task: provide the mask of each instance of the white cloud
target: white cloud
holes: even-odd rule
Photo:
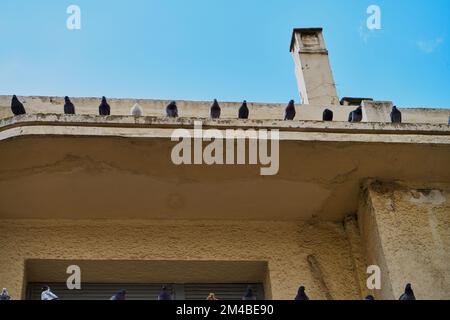
[[[430,54],[434,52],[444,41],[444,39],[440,37],[432,40],[421,40],[417,41],[417,45],[419,49],[423,52],[427,54]]]

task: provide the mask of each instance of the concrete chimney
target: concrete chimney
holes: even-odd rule
[[[322,32],[322,28],[298,28],[293,30],[290,50],[293,56],[298,86],[301,98],[303,104],[310,104],[323,106],[332,105],[339,105],[339,100],[337,96],[336,88],[330,65],[327,51]]]

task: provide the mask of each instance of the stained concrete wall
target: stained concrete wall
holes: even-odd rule
[[[164,100],[132,99],[107,99],[111,107],[112,115],[130,115],[131,107],[138,102],[143,108],[145,116],[165,117],[165,108],[170,101]],[[321,121],[324,109],[328,108],[334,112],[334,121],[340,121],[347,122],[349,113],[356,108],[351,106],[327,105],[312,105],[297,105],[297,113],[296,120],[310,120]],[[63,114],[64,97],[42,97],[30,96],[18,98],[23,102],[28,113],[53,114]],[[450,113],[450,109],[406,109],[401,109],[405,123],[412,123],[447,124]],[[284,103],[273,104],[249,102],[250,119],[263,120],[281,120],[284,116],[284,111],[288,101]],[[203,118],[209,118],[209,113],[212,102],[204,101],[177,101],[180,117]],[[98,114],[99,98],[71,98],[76,108],[77,114],[89,114],[94,115]],[[223,119],[236,119],[241,102],[220,102]],[[10,110],[11,96],[0,96],[0,119],[14,116]],[[363,122],[390,122],[389,117],[386,116],[384,111],[382,115],[369,111],[364,114]]]
[[[376,292],[377,298],[390,299],[397,299],[403,292],[406,283],[412,283],[417,299],[450,299],[450,185],[419,186],[396,183],[389,183],[371,182],[365,188],[359,210],[359,215],[362,237],[367,257],[368,264],[381,266],[382,274],[382,291]]]
[[[446,125],[405,125],[332,123],[314,122],[239,121],[235,120],[207,121],[205,125],[221,128],[280,128],[280,154],[279,171],[276,176],[260,177],[260,166],[244,165],[192,165],[176,166],[171,160],[171,151],[176,144],[169,139],[174,127],[192,128],[193,119],[170,119],[152,118],[46,115],[28,115],[0,121],[0,219],[91,219],[98,218],[121,219],[125,217],[137,219],[259,220],[278,221],[308,220],[315,216],[321,219],[342,222],[347,215],[357,212],[360,182],[370,176],[386,180],[404,180],[413,179],[424,183],[450,181],[450,128]],[[19,193],[23,202],[11,201]],[[140,201],[151,195],[153,201]],[[43,202],[50,194],[53,201]],[[295,199],[295,201],[280,201],[280,199]],[[107,197],[108,205],[103,202]]]
[[[267,262],[267,274],[251,275],[250,281],[265,281],[266,293],[267,298],[290,300],[294,298],[299,285],[305,285],[312,299],[360,299],[360,289],[355,276],[355,265],[352,258],[349,242],[342,223],[327,223],[315,222],[305,223],[249,222],[220,222],[201,221],[197,222],[169,221],[111,221],[1,220],[0,225],[0,286],[7,287],[14,298],[24,297],[28,259],[35,268],[29,271],[29,280],[43,280],[46,275],[35,275],[41,259],[76,261],[104,260],[157,261],[186,261],[187,267],[195,261],[236,262]],[[203,274],[183,279],[187,282],[199,280],[217,279],[216,271],[221,269],[207,271],[203,268],[198,270]],[[232,268],[221,276],[225,281],[242,280],[241,272],[249,272]],[[58,271],[53,269],[46,279],[54,281],[55,273],[59,272],[61,277],[67,277],[65,267]],[[86,273],[87,280],[105,281],[105,273],[114,276],[114,271],[106,268],[102,278],[94,279]],[[116,273],[122,275],[116,280],[126,282],[137,278],[125,278],[118,269]],[[167,274],[160,282],[173,280],[173,276]],[[153,270],[149,268],[146,273],[152,274]],[[166,272],[174,270],[169,267]]]
[[[0,220],[0,287],[7,286],[15,297],[23,296],[26,281],[28,260],[68,260],[191,261],[267,262],[267,272],[258,276],[261,281],[265,281],[267,297],[277,299],[292,299],[299,284],[305,284],[313,299],[359,299],[363,293],[365,256],[370,264],[379,264],[383,272],[383,291],[375,293],[378,298],[397,298],[408,280],[414,284],[418,298],[449,298],[449,229],[449,187],[424,185],[411,187],[398,184],[382,185],[374,184],[364,189],[358,216],[362,236],[361,240],[353,220],[330,222],[275,222],[145,221],[64,221]],[[343,201],[344,197],[358,188],[365,177],[419,179],[430,183],[448,182],[448,149],[447,126],[407,125],[398,126],[392,125],[361,124],[355,125],[335,123],[331,125],[320,123],[327,130],[350,130],[363,141],[377,141],[376,149],[369,149],[341,134],[312,133],[316,137],[296,137],[301,140],[312,141],[310,153],[296,147],[282,149],[285,158],[297,163],[287,165],[286,180],[300,180],[306,174],[292,175],[302,154],[307,157],[305,168],[314,168],[313,163],[329,176],[339,175],[329,181],[333,184],[342,185],[349,177],[353,180],[352,187],[328,198],[321,210],[324,214],[330,212],[337,202],[357,203],[357,191],[349,201]],[[322,149],[316,141],[347,141],[347,145],[339,151],[340,156],[329,163],[323,162],[334,149],[326,146]],[[33,142],[33,149],[2,146],[4,158],[11,157],[16,152],[36,151],[49,156],[43,147]],[[186,102],[186,110],[194,115],[198,107],[201,115],[207,117],[209,104]],[[166,102],[147,101],[149,109],[161,116]],[[133,100],[119,100],[113,102],[117,110],[126,114]],[[259,114],[266,116],[282,113],[283,106],[267,106],[260,106],[268,112]],[[49,109],[46,99],[37,110],[61,110],[61,104],[56,100]],[[82,104],[87,112],[95,113],[95,99],[88,99]],[[226,111],[231,116],[239,105],[229,104]],[[3,166],[9,168],[22,164],[14,159]],[[305,126],[305,123],[284,123],[275,126]],[[80,117],[84,121],[94,123],[99,120],[95,117]],[[317,195],[317,191],[307,184],[305,189]],[[300,211],[305,209],[305,202],[297,201]],[[447,111],[437,110],[435,120]],[[416,135],[419,131],[429,131],[433,134]],[[116,121],[129,123],[129,116]],[[414,165],[405,166],[411,158],[415,161]],[[75,133],[81,133],[81,127],[73,127]],[[62,145],[54,149],[60,152],[65,151]],[[25,161],[37,159],[21,155]],[[312,171],[312,179],[317,179],[317,171]],[[407,145],[413,145],[417,150],[412,152]],[[61,131],[68,130],[67,126],[60,126]],[[90,150],[84,142],[82,150]],[[59,117],[59,123],[69,120]],[[320,126],[308,121],[308,126]],[[40,203],[48,199],[39,196]],[[359,133],[358,128],[364,129],[365,134]],[[342,168],[336,171],[331,164]],[[348,152],[350,146],[357,152]],[[99,122],[109,122],[108,117]],[[11,130],[27,130],[20,127]],[[151,121],[166,121],[160,118]],[[42,188],[40,182],[35,189]],[[347,113],[339,111],[342,117]],[[16,118],[7,121],[21,121]]]

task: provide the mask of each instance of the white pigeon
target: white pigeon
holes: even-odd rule
[[[6,288],[3,288],[3,289],[0,295],[0,300],[9,300],[12,298],[9,295],[9,294]]]
[[[135,104],[131,109],[131,115],[135,117],[139,117],[143,116],[143,111],[142,107],[138,104]]]
[[[45,285],[42,289],[41,296],[41,300],[45,301],[58,300],[59,300],[58,296],[57,296],[51,291],[49,286]]]

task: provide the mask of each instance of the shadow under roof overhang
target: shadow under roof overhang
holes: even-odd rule
[[[361,187],[368,178],[386,181],[402,181],[421,186],[437,186],[450,184],[450,130],[448,125],[362,123],[358,124],[291,121],[254,120],[203,120],[203,128],[278,129],[280,133],[279,173],[273,176],[260,176],[261,165],[175,165],[171,159],[172,148],[178,143],[170,140],[174,128],[192,129],[195,119],[172,119],[145,117],[140,118],[117,116],[112,117],[48,115],[28,115],[0,121],[0,219],[159,219],[184,220],[304,220],[316,217],[323,220],[340,221],[357,210]]]

